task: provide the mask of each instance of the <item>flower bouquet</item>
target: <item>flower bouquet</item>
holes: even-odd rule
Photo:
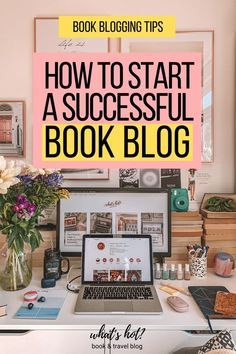
[[[37,228],[37,221],[39,216],[43,216],[42,213],[45,209],[54,204],[60,199],[69,197],[68,191],[60,188],[62,181],[62,176],[59,172],[54,170],[38,169],[22,162],[7,161],[0,155],[0,232],[6,236],[8,251],[6,257],[6,263],[0,279],[2,288],[6,290],[18,290],[28,286],[32,277],[31,252],[38,248],[43,240],[41,234]]]

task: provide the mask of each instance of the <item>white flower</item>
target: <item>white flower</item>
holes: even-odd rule
[[[49,175],[56,172],[59,173],[60,173],[58,170],[54,169],[47,169],[45,168],[44,170],[46,175]]]
[[[37,168],[30,164],[28,164],[21,160],[22,161],[8,161],[2,156],[0,156],[0,194],[6,194],[8,190],[8,188],[20,182],[20,181],[21,180],[16,177],[20,175],[23,176],[28,175],[33,177],[34,178],[38,176],[39,175],[48,175],[52,173],[56,172],[56,170],[49,169]]]
[[[5,170],[7,162],[6,161],[4,157],[2,156],[0,156],[0,169],[1,171]]]
[[[26,165],[26,162],[22,160],[18,160],[16,161],[15,162],[15,166],[20,167],[21,167],[22,170]]]
[[[6,194],[8,189],[8,188],[20,182],[20,180],[15,176],[18,176],[20,174],[21,170],[21,168],[15,166],[15,162],[13,161],[6,161],[4,157],[2,156],[0,156],[0,194]]]
[[[21,174],[24,175],[29,175],[33,177],[37,177],[39,175],[44,175],[45,173],[44,169],[39,168],[39,169],[30,164],[25,164],[25,165],[22,170]]]
[[[9,187],[10,187],[20,182],[20,180],[19,179],[15,177],[16,178],[12,178],[4,181],[4,180],[0,178],[0,194],[6,194]]]
[[[7,166],[5,167],[10,168],[14,168],[16,165],[15,161],[11,160],[12,161],[7,161]]]
[[[34,178],[38,176],[39,175],[48,175],[53,173],[57,170],[53,169],[49,169],[37,168],[30,164],[25,164],[22,168],[21,176],[22,175],[29,175],[33,177]]]

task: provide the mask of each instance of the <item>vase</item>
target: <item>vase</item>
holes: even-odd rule
[[[1,254],[2,260],[4,259],[3,269],[1,273],[0,279],[0,283],[3,290],[9,291],[13,291],[20,290],[26,288],[30,284],[32,277],[32,265],[31,248],[26,244],[20,250],[13,241],[12,247],[8,248],[5,254],[3,253]]]

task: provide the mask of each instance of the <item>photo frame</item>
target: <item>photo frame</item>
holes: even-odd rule
[[[68,256],[81,256],[83,235],[88,234],[94,235],[99,234],[109,235],[110,234],[130,235],[141,234],[151,234],[153,251],[154,255],[163,256],[170,256],[171,252],[171,234],[170,211],[170,192],[166,189],[155,188],[122,190],[118,188],[99,188],[95,189],[75,188],[69,188],[70,198],[60,200],[57,206],[57,246],[63,255]]]
[[[213,97],[214,75],[214,30],[198,30],[194,31],[190,30],[185,31],[176,31],[176,38],[122,38],[120,44],[120,51],[123,52],[180,52],[200,52],[202,55],[202,105],[201,128],[201,158],[202,162],[213,162],[214,158],[214,128],[213,124],[214,120],[213,115]]]
[[[109,52],[110,46],[110,42],[108,38],[60,38],[58,35],[58,24],[59,20],[58,17],[34,17],[34,52],[39,53],[39,52],[54,53],[80,53],[91,52],[96,53],[105,52]]]
[[[0,155],[7,157],[17,157],[21,158],[25,156],[25,120],[25,101],[17,100],[10,100],[2,101],[1,99],[0,104]]]
[[[39,216],[37,222],[37,228],[41,230],[48,231],[56,230],[56,222],[57,216],[56,218],[57,209],[56,205],[53,205],[47,208],[42,212],[42,216]]]
[[[61,174],[62,172],[64,182],[64,186],[66,186],[67,182],[67,181],[74,180],[109,180],[109,169],[89,168],[91,169],[61,169]]]

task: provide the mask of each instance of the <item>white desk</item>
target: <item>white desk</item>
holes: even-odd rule
[[[133,329],[140,327],[146,327],[146,332],[142,339],[148,346],[143,353],[149,354],[149,346],[152,354],[156,352],[161,354],[170,353],[170,348],[179,347],[183,344],[193,345],[196,343],[205,343],[206,336],[193,336],[184,332],[187,330],[209,330],[208,324],[193,298],[180,294],[189,304],[190,308],[189,312],[183,313],[177,313],[168,306],[166,300],[169,295],[159,290],[159,281],[154,282],[163,308],[163,315],[135,315],[131,316],[121,315],[74,315],[73,312],[77,295],[69,292],[57,320],[34,320],[14,319],[13,316],[22,303],[23,293],[29,290],[36,290],[40,288],[40,282],[42,275],[42,270],[34,269],[34,277],[28,289],[16,292],[6,292],[2,291],[2,297],[7,300],[8,308],[8,316],[0,318],[0,330],[24,330],[33,331],[37,330],[37,332],[31,332],[27,336],[37,336],[37,338],[41,335],[46,339],[50,332],[50,341],[53,341],[53,336],[55,336],[57,342],[59,337],[60,348],[55,353],[59,354],[61,353],[66,354],[65,348],[60,352],[62,345],[61,340],[64,338],[70,345],[70,350],[68,353],[73,354],[72,342],[76,339],[76,344],[80,335],[84,346],[84,351],[78,351],[78,344],[75,348],[75,353],[83,354],[92,353],[110,353],[103,350],[86,351],[86,345],[92,345],[89,336],[92,331],[97,331],[105,323],[107,329],[114,327],[122,331],[131,323]],[[192,285],[225,285],[231,292],[236,292],[236,276],[227,279],[218,277],[209,270],[207,278],[200,280],[193,279],[189,281],[174,281],[177,285],[185,287]],[[227,328],[236,331],[236,320],[211,320],[213,330],[218,330]],[[57,282],[57,288],[65,289],[65,278]],[[157,349],[157,340],[159,337],[162,343],[158,343],[158,351],[153,351],[152,341]],[[2,334],[1,343],[3,339],[9,339],[6,334]],[[117,351],[113,350],[111,353],[123,353],[121,350]],[[131,353],[140,353],[139,348],[136,352],[134,349]],[[20,341],[25,336],[18,336],[18,340]],[[190,336],[192,342],[188,344]],[[39,353],[48,353],[44,351],[39,351]],[[10,351],[5,353],[13,354],[14,353]],[[24,349],[23,354],[28,354]],[[31,338],[32,343],[35,338]],[[164,347],[160,350],[160,345]]]

